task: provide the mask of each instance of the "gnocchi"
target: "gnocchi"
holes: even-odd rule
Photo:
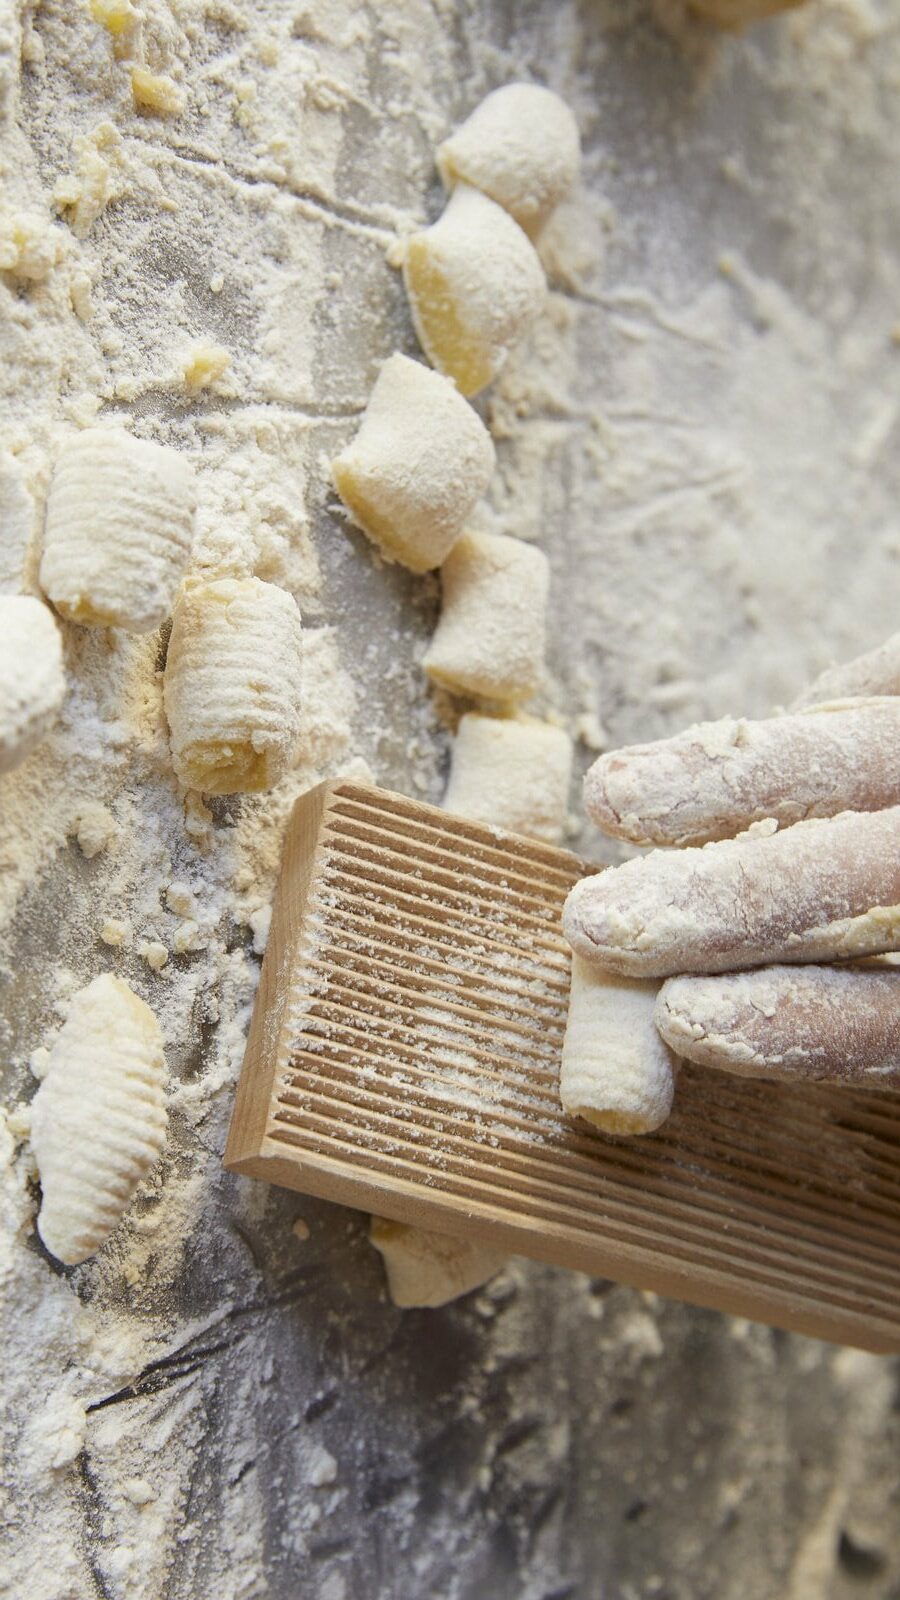
[[[656,1029],[654,1015],[660,985],[654,981],[631,980],[600,972],[577,955],[573,956],[569,1008],[561,1061],[560,1098],[566,1114],[577,1116],[609,1134],[636,1135],[652,1132],[666,1120],[673,1105],[676,1061]]]
[[[369,1240],[382,1256],[391,1299],[396,1306],[405,1308],[441,1306],[479,1287],[500,1270],[505,1263],[505,1255],[472,1242],[374,1216],[370,1220]]]
[[[483,423],[449,379],[398,353],[383,363],[357,435],[332,464],[334,483],[352,518],[381,549],[385,556],[421,574],[442,564],[461,532],[468,516],[487,485],[495,461],[493,444]]]
[[[426,672],[435,682],[459,692],[506,702],[525,700],[538,688],[543,668],[549,571],[546,557],[538,548],[508,536],[469,532],[458,541],[441,569],[442,607],[439,624],[422,663]]]
[[[302,650],[300,611],[290,593],[252,576],[210,577],[200,574],[186,578],[177,600],[164,678],[164,699],[176,775],[184,787],[215,795],[269,789],[287,769],[299,739]]]
[[[63,448],[54,471],[47,505],[45,541],[39,579],[45,592],[63,618],[88,626],[117,626],[136,633],[153,632],[170,613],[173,596],[191,549],[196,501],[193,473],[185,458],[173,449],[135,438],[121,428],[98,427],[84,430]]]
[[[556,844],[561,839],[567,815],[572,762],[572,743],[566,731],[535,719],[497,718],[471,713],[462,716],[452,750],[450,778],[444,800],[445,809],[467,818]]]
[[[453,380],[463,395],[473,396],[496,377],[507,356],[541,310],[546,297],[546,279],[538,255],[523,229],[508,213],[479,190],[462,183],[456,187],[441,218],[434,225],[410,237],[404,248],[403,273],[413,321],[420,343],[433,366]]]
[[[75,995],[65,1023],[49,1053],[48,1064],[32,1106],[31,1139],[43,1189],[37,1229],[49,1252],[66,1265],[81,1263],[102,1247],[116,1226],[140,1182],[154,1166],[164,1146],[167,1117],[165,1102],[165,1062],[161,1033],[153,1011],[118,978],[102,974]]]
[[[0,599],[0,773],[10,770],[19,763],[49,730],[63,701],[66,687],[60,633],[52,614],[40,600],[30,596],[2,595]]]
[[[479,189],[504,208],[530,235],[536,234],[575,181],[580,163],[580,142],[576,121],[567,105],[554,92],[535,84],[513,83],[492,91],[437,151],[437,164],[444,184],[449,190],[461,182]]]

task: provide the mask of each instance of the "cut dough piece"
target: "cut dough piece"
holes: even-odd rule
[[[804,0],[688,0],[689,8],[707,21],[727,30],[739,30],[752,23],[769,18],[783,11],[797,8]]]
[[[505,1256],[475,1243],[373,1216],[370,1220],[370,1241],[382,1255],[392,1303],[402,1308],[442,1306],[480,1286],[499,1271],[505,1263]]]
[[[438,370],[454,380],[463,395],[472,396],[495,378],[508,354],[540,312],[546,297],[546,280],[540,260],[523,229],[501,207],[477,189],[461,184],[455,189],[441,218],[431,227],[412,236],[405,245],[403,273],[416,333],[429,359]]]
[[[215,795],[268,789],[284,774],[294,754],[299,736],[302,652],[300,611],[290,593],[254,577],[208,578],[198,574],[185,580],[176,604],[164,680],[164,699],[176,775],[185,788]]]
[[[455,691],[502,701],[526,700],[539,686],[544,662],[549,566],[542,551],[513,537],[469,532],[458,541],[441,569],[442,607],[439,624],[423,660],[424,670],[434,681]]]
[[[667,1119],[673,1103],[676,1062],[654,1025],[654,1013],[660,986],[657,982],[624,979],[601,972],[575,954],[573,958],[569,1010],[561,1060],[560,1095],[564,1110],[611,1134],[636,1135],[652,1132]]]
[[[421,574],[442,564],[461,532],[468,516],[487,485],[495,462],[492,440],[480,419],[449,379],[398,353],[383,363],[357,435],[332,464],[335,486],[355,522],[378,544],[386,556]]]
[[[37,1229],[48,1250],[66,1265],[79,1264],[100,1249],[114,1229],[139,1184],[155,1164],[164,1145],[167,1116],[165,1105],[165,1063],[161,1033],[153,1011],[117,978],[103,974],[75,995],[66,1021],[50,1052],[48,1066],[32,1106],[31,1141],[41,1177],[42,1199]]]
[[[43,602],[32,596],[0,596],[0,773],[10,770],[19,763],[47,732],[54,720],[65,695],[66,686],[59,629],[52,614]]]
[[[100,427],[86,430],[65,445],[57,461],[48,498],[44,551],[40,572],[41,586],[60,614],[73,622],[90,626],[115,626],[139,633],[154,631],[171,612],[173,597],[191,550],[196,496],[193,473],[185,457],[170,448],[135,438],[123,429]]]
[[[504,719],[469,713],[461,719],[453,746],[450,778],[443,804],[447,810],[463,817],[556,844],[561,839],[567,815],[572,762],[572,743],[566,731],[535,719]]]
[[[534,236],[573,184],[580,163],[580,145],[577,124],[568,106],[553,92],[537,85],[518,83],[499,88],[487,96],[464,123],[437,150],[437,165],[448,190],[460,181],[477,188],[505,208],[528,233]]]

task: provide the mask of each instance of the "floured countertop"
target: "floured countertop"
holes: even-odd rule
[[[10,1120],[3,1128],[4,1519],[0,1593],[29,1600],[246,1600],[595,1600],[891,1597],[900,1583],[895,1366],[517,1261],[486,1289],[443,1311],[398,1312],[358,1216],[224,1175],[220,1158],[265,936],[282,824],[295,795],[323,775],[364,770],[406,793],[439,800],[446,766],[447,704],[430,696],[419,661],[436,613],[437,583],[379,564],[330,491],[327,463],[352,434],[381,358],[416,348],[390,246],[441,209],[432,149],[492,86],[522,76],[549,83],[577,112],[585,151],[582,184],[540,241],[553,292],[540,323],[483,402],[500,461],[477,525],[538,541],[551,561],[551,679],[533,707],[572,729],[583,769],[599,748],[676,731],[694,718],[760,714],[792,698],[814,673],[896,631],[900,573],[900,195],[896,174],[900,32],[889,0],[815,0],[791,16],[722,43],[678,12],[676,2],[444,0],[141,3],[143,65],[173,83],[170,113],[135,103],[122,45],[75,0],[0,8],[0,103],[5,104],[0,250],[1,591],[34,590],[36,528],[56,448],[74,427],[109,419],[188,452],[199,479],[202,552],[290,588],[306,619],[306,738],[299,766],[269,797],[212,802],[178,794],[171,771],[158,675],[167,636],[66,630],[70,695],[54,735],[0,784],[2,1042]],[[25,1106],[70,994],[102,970],[126,978],[160,1016],[172,1075],[171,1134],[163,1162],[106,1251],[80,1268],[63,1270],[37,1245]],[[580,829],[574,790],[572,842],[602,860],[620,849]]]

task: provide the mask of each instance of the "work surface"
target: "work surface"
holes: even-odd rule
[[[309,740],[301,768],[273,799],[184,809],[172,785],[155,675],[161,642],[87,636],[70,646],[70,670],[81,687],[57,741],[4,781],[0,845],[7,919],[2,1004],[10,1106],[33,1093],[27,1056],[46,1039],[70,990],[102,969],[125,975],[161,1013],[174,1083],[170,1146],[158,1177],[103,1257],[66,1274],[37,1249],[25,1158],[9,1158],[5,1364],[9,1533],[5,1592],[38,1600],[101,1595],[139,1600],[389,1600],[841,1599],[898,1592],[896,1365],[515,1261],[489,1288],[439,1313],[394,1310],[359,1215],[223,1173],[221,1155],[259,962],[281,828],[296,791],[362,757],[380,784],[439,800],[448,738],[417,665],[435,613],[435,585],[374,564],[364,538],[347,534],[328,485],[327,460],[352,432],[381,357],[415,347],[388,247],[398,231],[438,212],[431,147],[497,81],[534,73],[571,101],[585,140],[584,184],[542,244],[553,289],[547,314],[485,403],[500,459],[482,525],[540,541],[553,567],[551,677],[544,703],[578,734],[582,769],[598,746],[662,734],[704,714],[765,713],[831,660],[870,646],[897,627],[900,373],[900,203],[896,182],[900,40],[890,6],[825,2],[718,46],[670,9],[598,3],[311,5],[145,7],[149,43],[183,62],[188,111],[169,123],[126,109],[106,34],[59,0],[26,22],[17,131],[6,136],[13,202],[47,212],[52,190],[75,175],[87,198],[58,224],[68,254],[44,287],[5,290],[3,435],[19,450],[38,498],[62,425],[110,413],[190,452],[201,479],[203,539],[223,552],[232,545],[297,594],[308,625]],[[75,807],[104,800],[120,830],[110,849],[91,859],[69,838]],[[173,377],[201,338],[232,355],[219,386],[192,396]],[[152,937],[176,951],[158,978],[138,951]],[[105,201],[88,205],[93,153],[107,168]],[[585,829],[568,843],[599,860],[615,852]],[[99,937],[108,918],[132,924],[132,946]]]

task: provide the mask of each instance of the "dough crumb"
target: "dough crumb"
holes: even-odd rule
[[[82,854],[90,860],[108,848],[116,836],[118,829],[114,818],[107,808],[98,802],[87,802],[75,816],[73,829],[75,838]]]
[[[165,116],[181,114],[185,105],[185,97],[183,92],[171,77],[164,75],[156,75],[142,67],[134,66],[131,71],[131,83],[134,100],[137,106],[152,113]]]
[[[304,1218],[300,1217],[294,1223],[291,1230],[292,1234],[300,1241],[305,1241],[309,1239],[310,1235],[310,1229],[308,1224]]]
[[[138,948],[138,953],[151,969],[158,972],[165,966],[168,960],[168,951],[165,945],[156,939],[148,941],[142,941]]]
[[[185,359],[181,369],[181,378],[185,388],[190,394],[196,394],[215,385],[222,377],[232,363],[229,351],[210,342],[201,342],[192,348]]]
[[[100,930],[100,938],[108,945],[114,948],[130,947],[132,941],[133,933],[131,925],[128,921],[116,918],[107,918]]]
[[[7,272],[20,281],[37,283],[45,280],[62,257],[62,237],[48,220],[37,213],[28,211],[15,212],[7,211],[0,213],[0,271]]]

